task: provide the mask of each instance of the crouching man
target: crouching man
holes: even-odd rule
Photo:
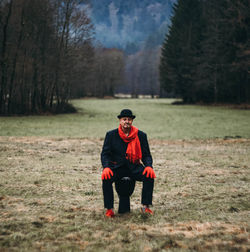
[[[104,206],[107,210],[105,215],[108,217],[114,217],[114,210],[113,212],[114,204],[113,183],[124,177],[128,177],[136,181],[141,181],[143,184],[142,188],[141,203],[142,205],[141,210],[143,213],[147,213],[153,215],[153,211],[149,207],[152,203],[155,173],[152,167],[152,159],[146,134],[135,127],[132,124],[135,117],[130,109],[123,109],[117,117],[119,118],[119,127],[106,133],[106,135],[101,154],[101,160],[103,168],[102,177],[102,184],[104,200]]]

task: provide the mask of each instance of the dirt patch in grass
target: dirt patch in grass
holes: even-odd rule
[[[151,140],[150,145],[157,177],[155,182],[154,199],[154,217],[142,216],[139,210],[140,206],[141,183],[137,183],[135,191],[131,198],[131,214],[118,215],[112,220],[104,218],[104,213],[100,177],[101,173],[100,154],[103,142],[99,139],[27,137],[0,137],[0,250],[25,251],[35,250],[56,251],[80,250],[91,251],[199,251],[249,251],[250,247],[249,223],[250,207],[250,176],[249,172],[250,164],[250,139],[180,140],[173,141]],[[118,199],[115,193],[115,210],[117,213]]]

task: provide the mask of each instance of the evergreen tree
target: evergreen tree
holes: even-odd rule
[[[209,102],[217,102],[219,98],[218,96],[222,89],[221,87],[222,85],[221,81],[222,74],[225,64],[227,51],[225,43],[224,38],[228,32],[225,25],[225,17],[223,16],[223,12],[226,7],[226,1],[222,0],[219,2],[215,0],[211,0],[203,3],[203,16],[205,21],[205,25],[202,33],[203,37],[201,44],[201,48],[199,57],[197,60],[197,73],[195,81],[198,88],[198,101]]]
[[[191,103],[196,101],[196,88],[194,84],[194,78],[196,66],[196,58],[199,51],[200,40],[202,24],[201,19],[201,4],[199,0],[180,0],[174,7],[174,14],[172,20],[172,25],[162,47],[162,54],[160,68],[160,76],[161,86],[168,92],[173,92],[178,96],[183,98],[184,102]]]
[[[228,72],[227,79],[226,83],[230,83],[230,96],[228,97],[230,102],[233,101],[239,103],[250,103],[250,85],[249,81],[250,73],[250,0],[228,0],[228,6],[226,10],[226,17],[228,25],[230,28],[230,35],[229,39],[230,53],[228,60]]]
[[[249,5],[249,1],[223,0],[219,1],[212,0],[204,2],[204,17],[206,21],[206,28],[204,31],[204,38],[202,44],[202,53],[200,58],[199,71],[199,76],[197,79],[197,83],[200,88],[200,100],[207,102],[231,102],[236,103],[247,102],[247,97],[249,97],[247,87],[249,84],[248,70],[250,65],[249,62],[249,54],[247,53],[249,50],[249,20],[250,14]]]
[[[184,102],[205,102],[214,103],[221,102],[242,103],[249,102],[250,98],[249,76],[250,62],[250,4],[249,0],[227,0],[185,1],[179,0],[174,9],[174,15],[172,19],[172,25],[162,47],[162,54],[160,66],[160,74],[161,86],[168,92],[173,92],[178,96],[182,98]]]

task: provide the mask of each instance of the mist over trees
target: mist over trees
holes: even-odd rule
[[[160,90],[160,86],[158,76],[159,78],[159,72],[158,68],[160,57],[160,47],[153,48],[148,48],[126,56],[125,73],[125,77],[126,85],[120,87],[116,90],[124,93],[131,94],[132,97],[136,98],[140,95],[149,95],[152,97],[159,96]]]
[[[166,32],[165,28],[169,23],[173,4],[177,0],[101,0],[90,0],[89,3],[91,6],[91,17],[96,30],[96,39],[101,42],[105,46],[111,48],[115,47],[116,48],[122,49],[131,54],[131,52],[135,53],[144,46],[144,44],[148,37],[156,33],[161,30]],[[157,45],[159,45],[159,41],[158,39]]]
[[[172,24],[162,47],[162,53],[160,65],[160,80],[162,88],[182,98],[185,103],[194,103],[198,102],[213,103],[250,103],[250,85],[249,81],[250,69],[250,2],[247,0],[220,0],[222,1],[210,0],[205,1],[197,0],[179,0],[174,7],[174,14],[172,18]]]
[[[105,0],[103,1],[95,0],[90,1],[92,7],[91,16],[96,29],[96,39],[100,41],[104,46],[112,48],[112,47],[121,48],[124,52],[125,64],[124,85],[116,87],[116,93],[125,93],[137,97],[141,94],[155,96],[160,94],[159,75],[158,67],[160,56],[160,47],[164,40],[165,34],[167,33],[173,4],[177,0],[149,0],[145,1],[137,0],[128,0],[124,1],[118,0]]]

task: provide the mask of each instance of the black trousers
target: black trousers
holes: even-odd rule
[[[113,186],[113,182],[115,182],[119,180],[124,177],[129,177],[134,180],[136,181],[140,181],[143,183],[141,199],[141,203],[144,205],[152,205],[153,192],[154,184],[154,179],[148,178],[147,179],[146,174],[142,175],[144,168],[141,164],[140,168],[136,170],[136,173],[133,173],[127,169],[125,169],[121,168],[112,170],[114,174],[111,178],[112,179],[102,180],[102,185],[104,201],[104,207],[108,209],[114,208],[114,199]]]

